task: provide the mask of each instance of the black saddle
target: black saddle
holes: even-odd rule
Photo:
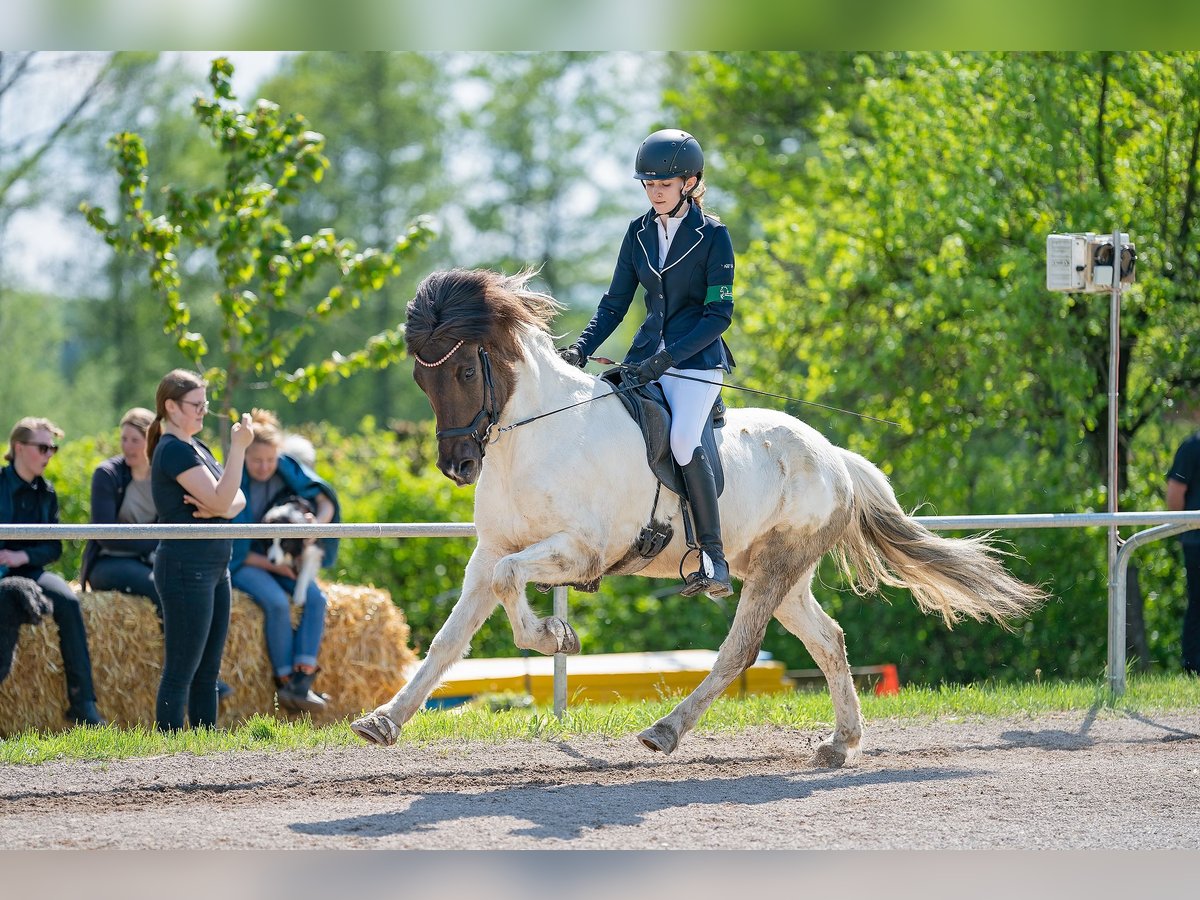
[[[647,460],[653,473],[660,483],[681,497],[687,496],[680,469],[676,463],[670,448],[670,412],[661,385],[654,383],[624,390],[628,386],[627,375],[622,369],[611,369],[600,376],[618,390],[617,395],[642,432],[646,444]],[[703,429],[701,443],[713,467],[718,497],[723,489],[723,469],[717,448],[714,429],[723,426],[726,407],[718,395],[711,415]],[[669,524],[654,519],[642,532],[631,553],[648,560],[659,554],[670,542],[673,532]],[[600,577],[585,583],[572,582],[567,585],[588,594],[598,591]],[[552,589],[552,583],[535,583],[536,589],[544,593]],[[655,496],[655,511],[658,504],[658,492]]]
[[[679,468],[674,459],[670,446],[670,410],[661,387],[657,382],[627,390],[620,390],[628,385],[628,375],[624,369],[610,369],[600,376],[619,390],[618,396],[641,430],[646,443],[648,464],[660,483],[678,495],[686,497],[686,491]],[[724,425],[725,405],[718,394],[712,414],[703,429],[701,443],[713,468],[718,496],[722,493],[724,484],[723,469],[715,438],[715,428]]]

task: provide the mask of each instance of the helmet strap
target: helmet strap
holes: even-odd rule
[[[676,214],[684,204],[690,201],[691,191],[686,191],[681,192],[680,199],[668,215],[667,218],[674,218]]]

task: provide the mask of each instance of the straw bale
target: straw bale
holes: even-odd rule
[[[328,599],[325,633],[318,661],[322,669],[313,688],[331,696],[328,710],[318,716],[321,723],[356,715],[391,698],[402,685],[416,658],[409,646],[409,628],[400,610],[393,604],[388,592],[377,588],[321,582]],[[81,592],[73,585],[81,601],[87,631],[99,709],[113,724],[152,726],[162,660],[162,629],[149,599],[115,592]],[[53,732],[70,726],[62,716],[68,705],[56,624],[47,616],[39,626],[22,626],[11,674],[0,686],[0,736],[9,736],[29,727]],[[219,725],[231,726],[257,713],[289,716],[276,705],[271,667],[266,653],[262,611],[247,597],[236,589],[221,676],[235,691],[220,707]],[[293,609],[293,621],[298,621],[299,609]]]

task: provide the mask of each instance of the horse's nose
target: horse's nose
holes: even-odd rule
[[[465,458],[457,462],[457,472],[458,480],[463,484],[468,484],[473,483],[478,473],[478,464],[476,460],[472,458]]]
[[[439,467],[445,475],[459,485],[472,484],[479,472],[479,462],[471,457],[465,457],[460,459],[456,459],[439,462]]]

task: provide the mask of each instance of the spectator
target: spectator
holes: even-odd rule
[[[93,472],[91,487],[91,522],[99,524],[150,524],[157,520],[150,480],[150,462],[147,453],[147,433],[154,420],[154,412],[135,406],[124,415],[120,424],[121,454],[104,461]],[[87,542],[81,566],[80,582],[85,590],[113,590],[150,598],[161,618],[161,604],[153,579],[154,552],[159,544],[155,538],[128,540],[93,540]]]
[[[93,473],[91,492],[91,522],[98,524],[150,524],[158,521],[150,482],[150,464],[147,452],[147,435],[155,414],[146,408],[134,407],[127,412],[120,422],[122,454],[111,458],[100,464]],[[153,577],[153,563],[158,540],[153,538],[130,540],[97,540],[87,542],[82,560],[80,580],[84,590],[116,591],[150,598],[161,621],[161,603]],[[223,700],[232,693],[232,687],[218,679],[218,697]]]
[[[217,712],[217,680],[229,625],[231,592],[228,568],[232,543],[231,539],[163,539],[156,549],[153,572],[162,607],[164,632],[164,663],[156,704],[156,726],[163,731],[183,729],[186,718],[192,727],[215,727]],[[153,498],[161,523],[182,524],[212,519],[231,519],[243,510],[246,500],[240,488],[245,450],[253,438],[248,414],[232,426],[225,469],[197,437],[202,428],[208,407],[205,382],[192,371],[177,369],[163,377],[157,389],[155,418],[148,432]]]
[[[249,595],[263,610],[268,656],[272,664],[279,705],[288,710],[316,712],[326,708],[326,698],[311,689],[319,669],[317,661],[324,630],[326,599],[315,580],[309,584],[298,626],[292,627],[290,605],[298,573],[289,565],[269,561],[264,542],[235,541],[230,565],[233,586]],[[247,452],[242,488],[248,504],[236,521],[256,524],[284,496],[299,496],[311,502],[316,509],[315,520],[324,524],[341,518],[337,498],[333,488],[306,466],[280,450],[284,440],[277,417],[269,411],[255,409],[252,413],[254,439]],[[337,552],[337,540],[327,538],[320,543],[324,552],[323,566],[333,565]]]
[[[86,631],[79,601],[64,578],[44,568],[62,555],[61,541],[48,539],[0,541],[0,575],[20,576],[34,581],[53,606],[52,615],[58,629],[69,705],[65,712],[66,718],[78,724],[100,726],[107,724],[97,708]],[[57,440],[64,436],[61,430],[47,418],[27,417],[18,421],[12,429],[5,458],[9,464],[0,471],[0,524],[57,524],[59,520],[57,496],[51,484],[44,477],[44,471],[58,448]]]
[[[1187,674],[1200,675],[1200,529],[1193,529],[1180,536],[1185,564],[1188,601],[1184,617],[1182,633],[1182,667]],[[1200,430],[1180,444],[1167,477],[1166,493],[1168,509],[1175,511],[1200,509]]]

